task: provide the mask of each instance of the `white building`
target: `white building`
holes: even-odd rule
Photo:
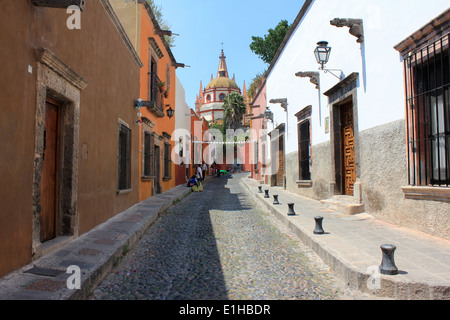
[[[273,114],[273,123],[269,123],[268,131],[279,128],[283,133],[280,144],[284,157],[278,157],[284,178],[284,185],[287,190],[316,199],[331,201],[351,214],[364,211],[384,220],[450,239],[449,215],[450,211],[450,156],[449,45],[450,21],[449,4],[447,0],[422,1],[418,0],[306,0],[267,73],[267,102]],[[321,71],[314,52],[320,41],[326,41],[332,49],[328,61]],[[418,92],[419,85],[428,85],[427,90]],[[425,73],[434,76],[428,82]],[[411,99],[407,105],[405,91]]]
[[[174,163],[175,161],[176,170],[180,170],[178,166],[183,166],[184,178],[188,179],[190,175],[189,170],[191,155],[190,140],[191,142],[191,111],[185,99],[185,90],[177,76],[176,77],[176,86],[175,109],[175,130],[172,135],[172,140],[175,141],[175,148],[173,148],[171,158]],[[177,174],[177,178],[179,178],[181,174]]]

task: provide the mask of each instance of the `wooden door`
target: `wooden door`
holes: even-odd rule
[[[280,135],[278,139],[279,140],[279,144],[278,153],[276,157],[276,158],[278,162],[278,169],[276,173],[276,180],[275,185],[278,186],[284,186],[284,174],[285,176],[284,167],[284,135]]]
[[[345,195],[349,195],[353,196],[353,189],[356,178],[356,172],[355,167],[356,163],[355,158],[355,152],[354,148],[355,144],[354,134],[353,115],[353,103],[349,102],[341,107],[341,130],[342,152],[342,162],[343,166],[342,170],[343,182],[343,192]]]
[[[58,160],[59,150],[58,146],[59,138],[59,106],[54,102],[46,101],[46,107],[45,118],[44,141],[43,169],[41,179],[41,186],[40,203],[41,207],[40,218],[40,240],[43,242],[50,240],[56,237],[56,233],[58,213]]]

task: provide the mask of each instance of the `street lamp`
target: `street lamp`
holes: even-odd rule
[[[325,69],[324,66],[328,63],[331,51],[331,47],[328,47],[328,42],[326,41],[321,41],[317,43],[317,46],[314,52],[317,63],[321,65],[320,69],[318,70],[322,70],[326,73],[328,72],[330,73],[339,79],[342,80],[344,77],[342,70]],[[332,71],[339,71],[341,72],[340,76],[335,75]]]
[[[166,112],[168,117],[171,118],[172,118],[174,114],[174,110],[171,108],[169,104],[165,106],[165,108],[169,107]]]
[[[270,110],[269,107],[266,107],[266,111],[264,112],[264,116],[267,120],[271,120],[273,123],[273,114]]]
[[[324,66],[327,62],[328,63],[331,51],[331,47],[328,47],[328,42],[326,41],[321,41],[317,43],[317,46],[314,52],[315,53],[315,57],[317,61],[321,66],[321,70],[324,70]]]

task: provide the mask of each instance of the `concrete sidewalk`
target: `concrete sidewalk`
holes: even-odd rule
[[[147,199],[133,206],[86,233],[26,266],[7,275],[0,279],[0,300],[54,300],[85,299],[96,286],[112,269],[132,247],[151,224],[166,210],[175,202],[180,200],[191,193],[191,189],[184,184],[170,190]],[[67,288],[67,279],[73,275],[67,272],[67,268],[74,265],[79,267],[81,271],[81,288],[77,290]],[[207,177],[206,182],[213,177]]]
[[[271,187],[261,184],[253,179],[247,177],[242,179],[242,183],[246,186],[250,194],[254,195],[256,201],[275,215],[286,225],[326,263],[338,278],[354,289],[381,297],[391,298],[404,300],[409,299],[420,299],[433,300],[450,299],[450,241],[398,226],[381,221],[366,213],[352,215],[344,214],[327,208],[320,202],[287,191],[280,187]],[[394,258],[398,271],[398,275],[383,275],[377,272],[382,260],[382,252],[380,246],[384,244],[392,244],[396,246]],[[316,216],[323,216],[323,228],[326,234],[318,235],[314,234]],[[295,216],[288,216],[288,203],[294,203]],[[278,195],[279,205],[274,205],[273,195]],[[264,190],[269,190],[269,198],[264,198]],[[258,186],[262,186],[263,193],[259,193]]]

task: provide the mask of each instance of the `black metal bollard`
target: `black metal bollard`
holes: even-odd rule
[[[262,188],[262,186],[258,186],[258,193],[263,193]]]
[[[274,200],[273,204],[276,205],[280,204],[279,203],[278,199],[278,195],[273,195]]]
[[[289,210],[287,214],[287,215],[291,216],[296,214],[294,210],[294,203],[288,203]]]
[[[316,234],[323,234],[325,233],[322,226],[323,217],[318,216],[314,218],[316,223],[315,228],[313,233]]]
[[[380,272],[380,273],[388,275],[394,275],[398,274],[398,269],[395,264],[394,259],[394,251],[396,250],[396,246],[391,244],[384,244],[380,246],[382,251],[382,262],[379,268]]]
[[[264,198],[270,198],[269,195],[269,190],[263,190],[265,191],[265,195]]]

